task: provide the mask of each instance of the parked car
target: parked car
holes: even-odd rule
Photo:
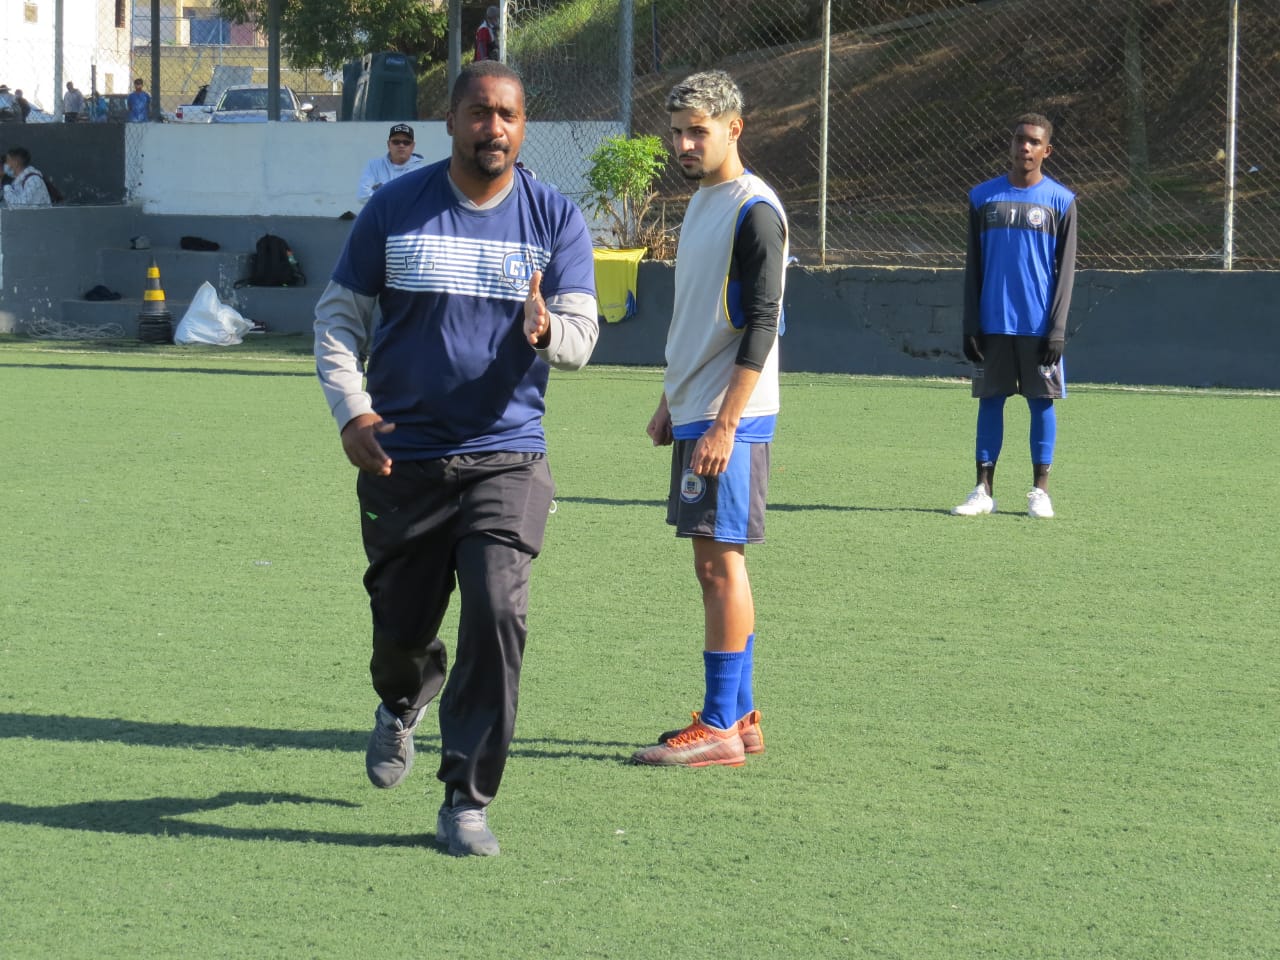
[[[94,104],[91,98],[88,108],[91,115],[94,119],[109,122],[127,122],[129,111],[127,94],[100,94],[98,104]]]
[[[268,87],[264,85],[238,85],[228,87],[219,98],[211,114],[211,122],[219,123],[266,122],[268,118]],[[303,103],[289,87],[282,85],[279,89],[279,120],[284,121],[306,121],[314,108],[311,103]]]

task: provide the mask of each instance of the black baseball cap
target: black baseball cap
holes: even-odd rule
[[[390,131],[389,138],[396,136],[398,134],[407,136],[410,140],[414,140],[414,131],[409,124],[399,123],[392,126]]]

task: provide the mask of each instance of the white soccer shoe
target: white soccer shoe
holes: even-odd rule
[[[979,483],[969,494],[963,502],[951,510],[951,515],[962,516],[971,516],[996,513],[996,501],[987,493],[985,487]]]
[[[1028,495],[1028,516],[1034,518],[1051,518],[1055,516],[1051,501],[1047,492],[1038,488],[1033,488]]]

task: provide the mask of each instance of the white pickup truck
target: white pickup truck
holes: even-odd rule
[[[208,85],[202,85],[192,103],[179,105],[174,112],[173,121],[180,123],[210,123],[213,104],[208,99]]]
[[[178,106],[173,115],[172,121],[182,123],[210,123],[214,107],[223,92],[229,87],[252,83],[252,66],[216,65],[213,70],[210,83],[201,86],[192,103]]]

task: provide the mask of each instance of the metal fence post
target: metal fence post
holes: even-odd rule
[[[1228,59],[1227,68],[1227,102],[1225,162],[1223,269],[1229,270],[1233,269],[1234,248],[1234,225],[1236,170],[1237,99],[1239,53],[1238,44],[1239,0],[1230,0],[1229,11]]]
[[[817,240],[819,264],[826,265],[827,186],[829,146],[829,104],[831,37],[831,0],[824,0],[822,12],[822,64],[820,77],[818,183],[818,223]]]
[[[619,54],[618,59],[619,81],[620,120],[625,136],[631,136],[633,67],[634,55],[634,0],[622,0],[619,21]]]

